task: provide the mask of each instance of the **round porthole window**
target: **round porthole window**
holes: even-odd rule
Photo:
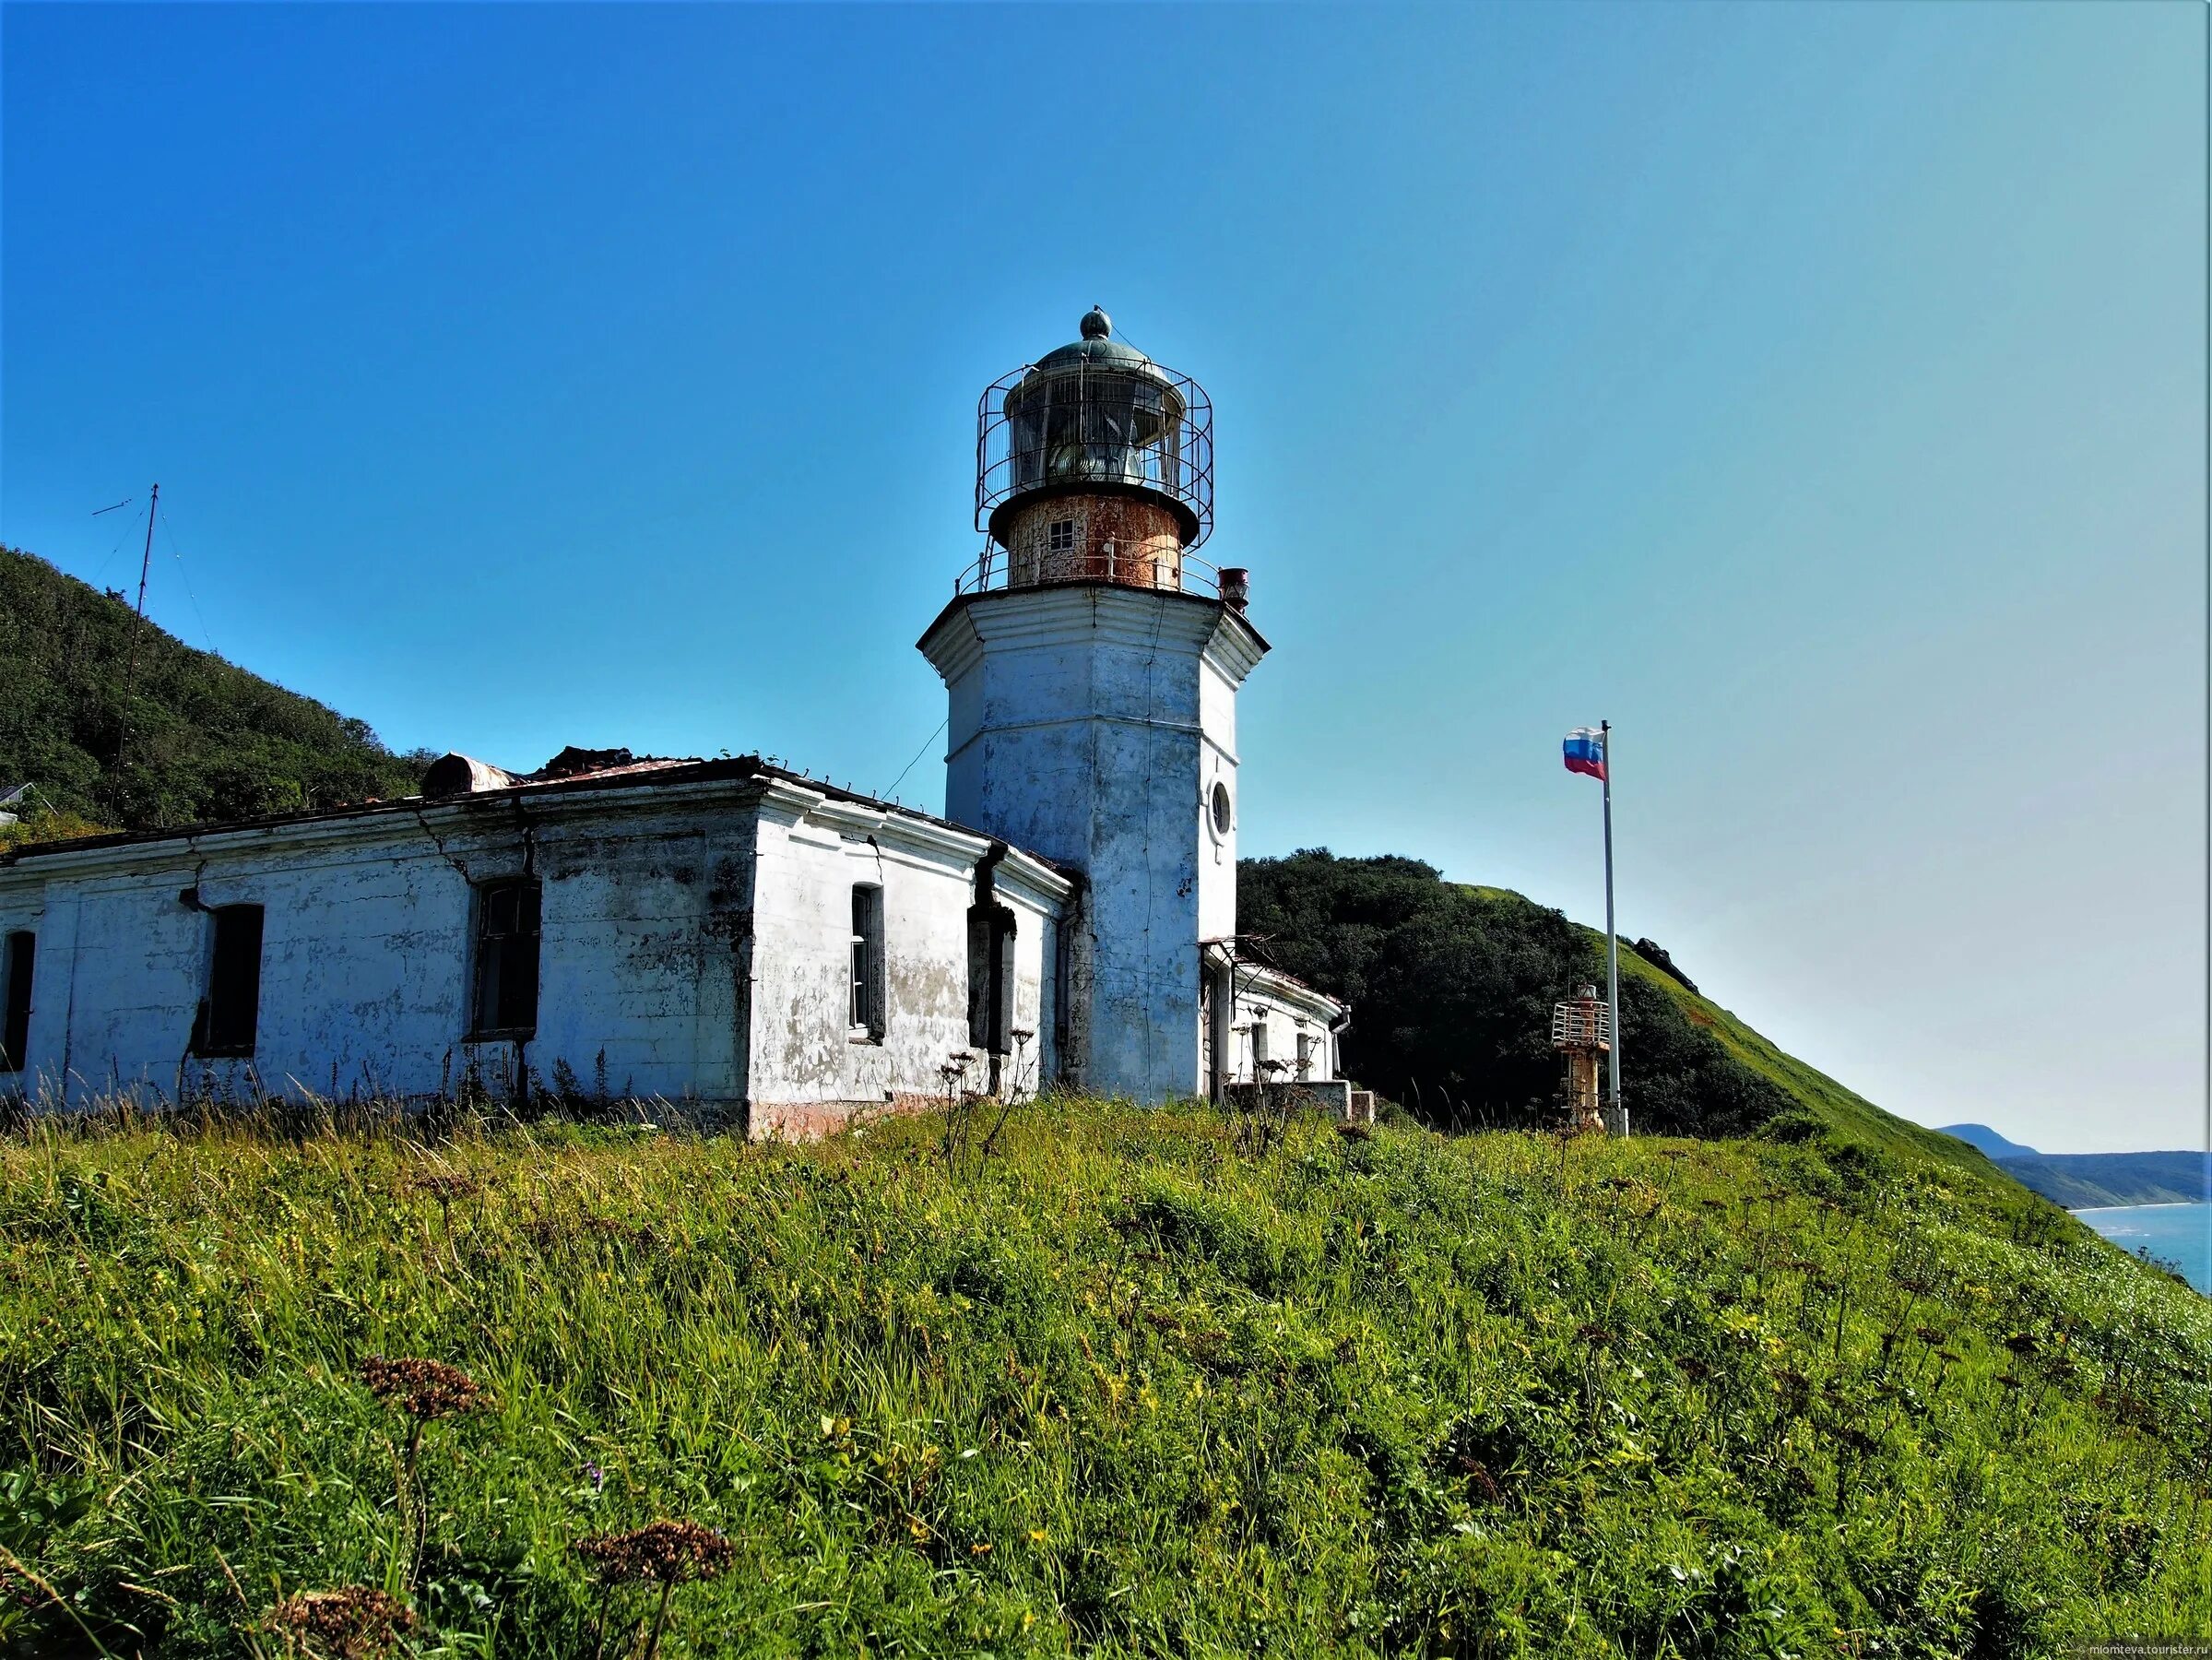
[[[1210,800],[1211,825],[1217,836],[1226,836],[1231,829],[1233,819],[1233,812],[1230,794],[1225,784],[1218,781],[1212,787]]]

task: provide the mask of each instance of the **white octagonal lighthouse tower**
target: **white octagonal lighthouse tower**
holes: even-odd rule
[[[1235,694],[1269,646],[1245,616],[1245,572],[1217,569],[1194,557],[1212,528],[1212,414],[1201,388],[1114,338],[1106,314],[1094,308],[1081,320],[1081,338],[992,385],[979,404],[976,520],[988,541],[919,646],[949,687],[947,817],[1082,872],[1085,885],[1063,955],[1061,1069],[1071,1085],[1145,1101],[1220,1092],[1237,1063],[1241,981],[1236,961],[1237,783]]]

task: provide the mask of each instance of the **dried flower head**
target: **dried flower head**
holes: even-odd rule
[[[480,1183],[475,1177],[459,1173],[439,1173],[416,1177],[412,1183],[414,1190],[444,1204],[474,1194],[480,1191]]]
[[[1470,1454],[1461,1454],[1455,1462],[1455,1467],[1466,1479],[1472,1500],[1475,1502],[1487,1505],[1496,1505],[1503,1502],[1503,1493],[1498,1484],[1484,1463]]]
[[[662,1520],[626,1533],[590,1536],[575,1544],[576,1552],[594,1564],[606,1578],[618,1581],[647,1581],[669,1586],[689,1580],[711,1580],[724,1571],[735,1558],[736,1547],[727,1536],[696,1522]]]
[[[344,1660],[368,1660],[387,1652],[399,1636],[414,1628],[415,1614],[403,1601],[381,1590],[360,1586],[347,1586],[328,1591],[298,1593],[279,1603],[268,1617],[268,1624]]]
[[[483,1404],[481,1385],[459,1369],[427,1358],[396,1358],[373,1355],[361,1364],[360,1379],[383,1404],[399,1406],[418,1420],[432,1420],[468,1412]]]

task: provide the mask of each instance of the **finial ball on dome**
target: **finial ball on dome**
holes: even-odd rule
[[[1081,318],[1080,326],[1082,337],[1085,339],[1104,339],[1111,335],[1111,319],[1102,307],[1094,306]]]

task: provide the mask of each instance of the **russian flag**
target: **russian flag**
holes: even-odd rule
[[[1564,740],[1564,761],[1567,771],[1604,780],[1606,777],[1604,736],[1595,729],[1583,728],[1575,729]]]

